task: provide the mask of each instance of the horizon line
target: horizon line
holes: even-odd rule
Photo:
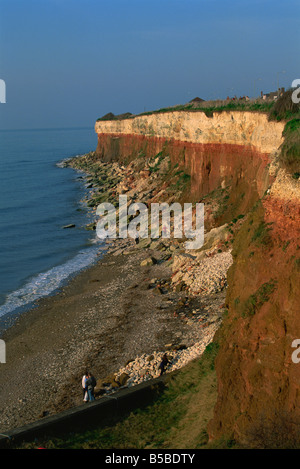
[[[45,130],[49,131],[56,130],[64,130],[83,129],[94,129],[94,127],[88,126],[76,126],[74,127],[59,127],[41,128],[29,128],[17,129],[13,128],[5,129],[0,129],[0,132],[11,131],[36,131]]]

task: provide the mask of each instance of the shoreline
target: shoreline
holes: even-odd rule
[[[79,171],[69,170],[63,180],[64,185],[73,185],[73,198],[69,201],[70,218],[74,224],[67,225],[66,219],[61,212],[53,223],[58,238],[59,246],[55,244],[46,262],[36,266],[33,262],[33,268],[24,273],[21,267],[22,274],[19,279],[18,274],[14,275],[15,284],[11,285],[11,288],[4,289],[1,294],[0,317],[0,339],[9,327],[10,328],[21,315],[34,308],[39,300],[54,295],[75,276],[83,270],[93,265],[97,261],[96,253],[100,244],[94,235],[84,229],[91,222],[95,215],[81,200],[88,195],[88,190],[82,176]],[[64,168],[66,162],[73,158],[69,157],[59,161],[50,161],[49,167]],[[73,230],[62,231],[66,228],[76,228]],[[32,243],[22,250],[30,249]],[[63,194],[68,198],[69,190]],[[46,254],[42,252],[41,257]]]
[[[55,287],[52,291],[48,292],[37,298],[30,301],[30,302],[16,308],[12,311],[6,313],[0,316],[0,339],[5,339],[5,334],[14,326],[18,323],[20,318],[38,307],[41,301],[55,296],[59,294],[62,289],[66,286],[76,277],[81,273],[93,267],[98,261],[97,258],[90,263],[84,267],[80,267],[79,269],[74,271],[68,275],[62,280],[59,285]],[[99,247],[99,251],[104,251],[103,256],[105,255],[105,251],[103,246]],[[97,257],[101,254],[97,253]],[[61,266],[65,264],[60,264]],[[40,273],[36,275],[40,275]]]
[[[182,248],[177,241],[144,240],[137,245],[130,239],[124,240],[116,239],[110,246],[107,251],[96,264],[88,267],[74,277],[54,295],[38,300],[37,306],[21,315],[13,326],[4,333],[3,337],[6,342],[7,362],[1,365],[0,386],[0,432],[29,423],[82,403],[81,378],[87,368],[92,371],[97,380],[96,395],[98,399],[104,394],[110,393],[124,385],[133,385],[157,375],[158,354],[168,351],[174,360],[173,367],[180,367],[203,352],[205,347],[212,339],[221,322],[225,299],[226,287],[223,278],[228,266],[223,265],[221,274],[216,267],[222,260],[217,250],[212,248],[195,256],[182,254]],[[212,267],[206,273],[203,282],[212,286],[208,294],[191,294],[181,278],[189,270],[189,277],[195,268],[191,261],[201,266],[203,254]],[[175,258],[180,261],[174,276]],[[120,374],[126,374],[125,383],[121,383]],[[124,178],[119,177],[120,184],[124,186]],[[146,261],[155,258],[155,263]]]

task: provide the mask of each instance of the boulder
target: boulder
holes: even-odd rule
[[[212,248],[216,246],[220,243],[226,241],[229,237],[228,226],[229,225],[225,224],[221,226],[216,228],[211,229],[208,233],[205,234],[204,241],[204,245],[200,248],[202,251],[205,250]]]
[[[172,271],[175,272],[179,270],[181,266],[188,264],[190,264],[195,260],[195,256],[193,256],[189,254],[178,254],[174,256],[174,259],[172,267]]]
[[[157,263],[157,260],[156,259],[152,257],[149,257],[145,259],[139,264],[143,267],[148,266],[149,266],[153,265]]]
[[[181,281],[183,282],[180,282],[180,283],[176,285],[175,290],[177,292],[178,292],[182,291],[186,289],[186,285],[185,282]]]
[[[118,381],[118,382],[121,386],[125,386],[130,376],[126,373],[122,373],[119,377],[117,381]]]
[[[138,244],[135,246],[139,249],[147,249],[150,245],[151,241],[149,239],[145,238],[145,239],[140,240]]]
[[[115,374],[110,374],[112,375],[109,375],[105,378],[102,380],[101,385],[103,387],[113,385],[111,384],[115,383]]]
[[[96,223],[94,222],[91,223],[85,226],[85,229],[88,230],[96,230]]]
[[[110,385],[112,389],[118,388],[120,387],[120,383],[117,381],[113,381]]]

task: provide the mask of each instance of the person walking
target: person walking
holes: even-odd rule
[[[88,375],[86,382],[88,397],[90,402],[95,401],[94,393],[94,389],[96,385],[96,380],[93,375],[89,372]]]
[[[162,376],[162,375],[165,371],[165,369],[170,362],[167,357],[167,354],[164,354],[162,358],[162,360],[159,366],[160,372],[160,376]]]
[[[83,398],[83,401],[86,402],[88,401],[88,389],[86,383],[86,382],[88,378],[88,371],[86,371],[83,376],[82,379]]]

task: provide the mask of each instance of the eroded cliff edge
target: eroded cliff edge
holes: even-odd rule
[[[190,177],[190,186],[185,201],[199,201],[219,189],[226,192],[223,212],[213,221],[216,225],[229,221],[241,214],[245,216],[245,221],[233,244],[234,263],[228,274],[228,289],[226,303],[228,313],[216,338],[220,348],[216,363],[218,382],[218,399],[213,420],[209,425],[210,438],[227,437],[247,438],[247,432],[260,422],[271,420],[280,414],[289,415],[300,419],[300,365],[293,363],[291,357],[293,350],[291,346],[294,339],[300,338],[300,327],[297,323],[297,314],[299,307],[299,217],[300,199],[299,182],[279,167],[277,157],[280,146],[283,142],[284,122],[269,122],[265,113],[235,112],[214,113],[213,117],[208,117],[202,112],[175,112],[136,117],[118,121],[98,121],[95,127],[98,137],[97,156],[107,161],[117,159],[127,163],[136,158],[149,158],[161,152],[168,153],[172,165],[183,169]]]

